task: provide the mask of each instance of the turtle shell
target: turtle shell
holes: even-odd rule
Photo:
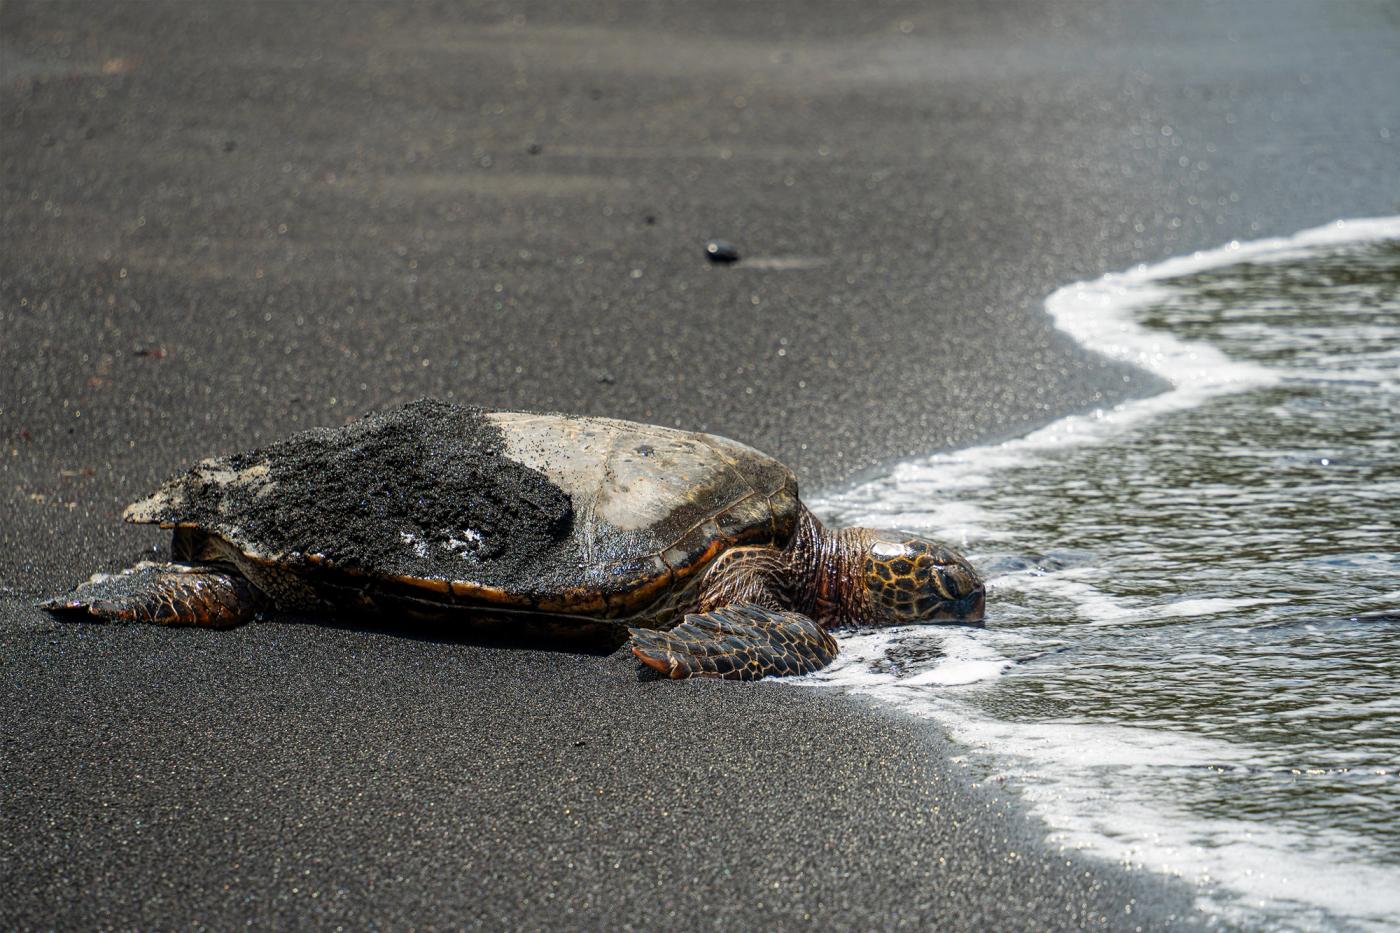
[[[273,572],[288,571],[313,585],[323,579],[370,589],[376,584],[431,602],[507,608],[611,618],[635,613],[686,584],[725,548],[746,544],[786,544],[799,511],[796,479],[787,467],[752,448],[718,436],[610,419],[471,408],[424,400],[332,429],[314,429],[247,453],[204,461],[127,510],[127,520],[198,531],[226,542],[242,559]]]

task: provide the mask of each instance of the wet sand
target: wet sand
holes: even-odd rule
[[[1030,928],[1169,927],[1192,915],[1190,888],[1058,851],[1004,790],[977,785],[934,729],[844,697],[785,686],[639,683],[628,658],[511,650],[284,620],[218,633],[57,624],[29,607],[34,599],[164,546],[154,533],[119,524],[120,508],[192,462],[427,394],[488,407],[556,408],[722,432],[785,458],[814,490],[900,457],[1018,433],[1059,415],[1159,389],[1151,377],[1087,355],[1052,329],[1039,304],[1056,286],[1139,262],[1353,216],[1396,213],[1400,20],[1386,2],[1229,4],[1033,3],[609,5],[590,22],[571,6],[7,3],[0,10],[0,630],[4,734],[0,920],[7,926],[670,926]],[[722,268],[703,257],[711,236],[734,242],[744,259]]]

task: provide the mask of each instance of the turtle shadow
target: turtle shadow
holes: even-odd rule
[[[499,627],[471,625],[464,629],[460,623],[440,622],[416,623],[406,626],[375,617],[329,619],[316,616],[279,615],[271,618],[358,633],[382,634],[414,641],[446,645],[466,645],[491,649],[539,651],[563,654],[609,657],[620,653],[629,638],[624,626],[604,623],[593,625],[558,627],[545,622],[546,631],[540,631],[538,625],[513,626],[511,631],[502,631]],[[637,682],[663,681],[671,678],[637,660],[634,671]]]
[[[408,640],[438,644],[468,645],[477,647],[554,652],[566,654],[585,654],[603,657],[614,653],[628,640],[625,626],[608,623],[564,625],[545,619],[528,618],[506,622],[460,622],[429,620],[401,622],[374,616],[325,616],[282,614],[269,615],[269,620],[290,621],[344,631],[387,635]]]

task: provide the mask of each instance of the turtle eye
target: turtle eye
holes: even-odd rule
[[[920,537],[887,532],[876,532],[869,546],[865,563],[866,587],[873,602],[887,613],[887,624],[904,624],[945,620],[952,621],[977,621],[981,619],[983,607],[983,583],[968,562],[957,553],[932,541]]]

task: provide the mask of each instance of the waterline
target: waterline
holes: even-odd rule
[[[1400,728],[1400,658],[1393,646],[1400,631],[1400,439],[1400,217],[1333,224],[1281,239],[1240,243],[1060,289],[1046,303],[1057,325],[1098,352],[1151,369],[1173,384],[1163,395],[1064,419],[1015,441],[914,460],[813,506],[836,523],[909,528],[961,545],[990,578],[986,630],[907,629],[849,636],[834,668],[802,682],[858,690],[937,719],[974,752],[979,769],[1008,778],[1053,828],[1061,842],[1207,883],[1211,909],[1256,926],[1385,927],[1400,915]]]

